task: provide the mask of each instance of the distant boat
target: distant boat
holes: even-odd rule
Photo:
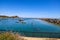
[[[24,21],[23,18],[20,18],[19,21]]]
[[[21,19],[20,19],[19,21],[25,21]]]

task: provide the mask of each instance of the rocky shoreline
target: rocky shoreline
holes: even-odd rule
[[[50,23],[52,23],[58,25],[60,25],[60,19],[56,19],[46,18],[43,18],[39,19]]]

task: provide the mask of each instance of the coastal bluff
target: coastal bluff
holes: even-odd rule
[[[0,15],[0,18],[20,18],[17,16],[10,16]]]

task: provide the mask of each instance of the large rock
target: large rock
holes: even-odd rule
[[[12,16],[9,18],[20,18],[17,16]]]

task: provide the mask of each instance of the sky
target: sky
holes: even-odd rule
[[[60,0],[0,0],[0,15],[4,15],[13,16],[18,15],[16,16],[22,17],[35,18],[60,18]]]

